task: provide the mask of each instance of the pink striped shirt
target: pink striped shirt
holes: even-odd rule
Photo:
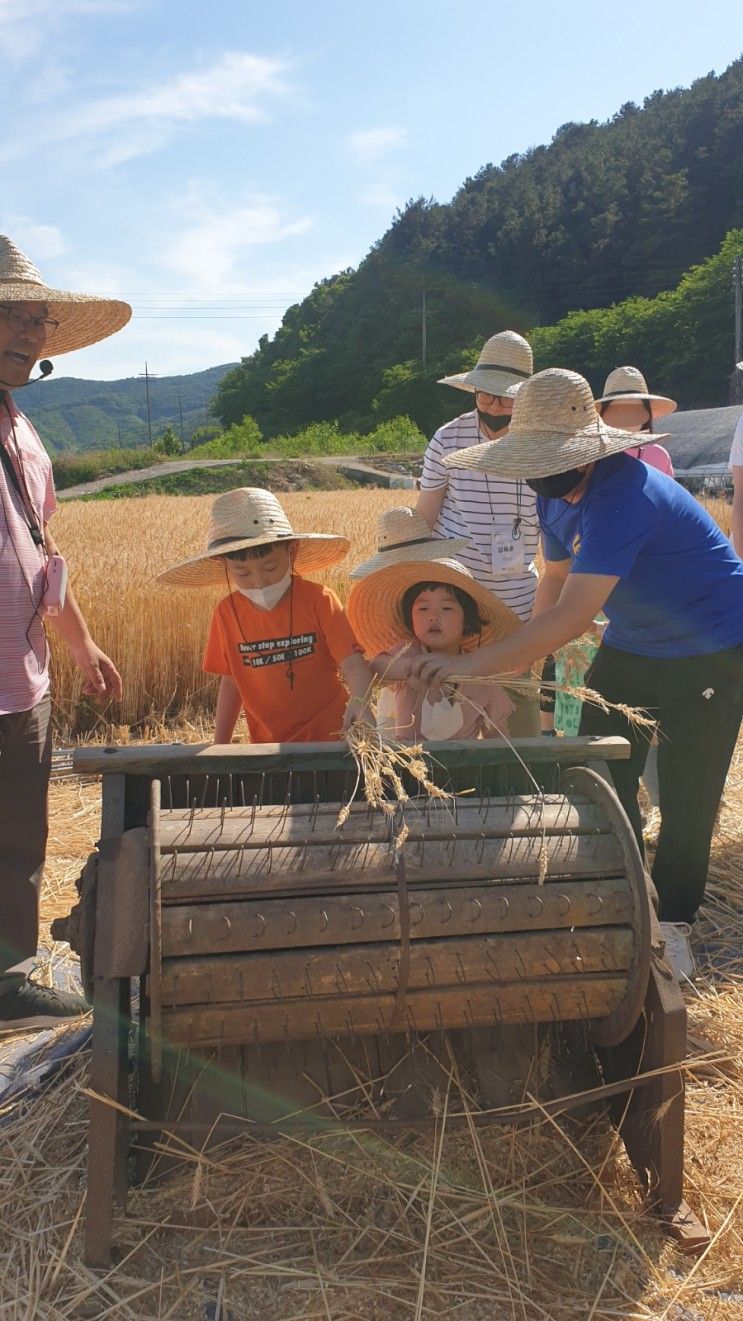
[[[44,553],[32,540],[19,495],[9,481],[4,465],[0,464],[0,715],[28,710],[39,702],[49,687],[48,665],[49,653],[43,625],[37,612],[44,589]],[[0,401],[0,442],[9,454],[23,490],[25,485],[35,517],[42,529],[56,508],[51,463],[33,426],[17,408],[9,395],[5,394]]]

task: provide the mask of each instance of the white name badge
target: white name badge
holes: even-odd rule
[[[507,533],[493,529],[492,536],[492,571],[494,575],[524,574],[525,570],[525,550],[522,538],[516,540],[511,533]]]

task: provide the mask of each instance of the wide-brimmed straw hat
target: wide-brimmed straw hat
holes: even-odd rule
[[[347,604],[347,615],[355,636],[367,655],[374,656],[411,639],[412,635],[402,619],[402,601],[406,591],[417,583],[434,582],[460,588],[473,599],[483,624],[480,633],[462,639],[462,650],[469,650],[507,636],[521,626],[519,618],[489,590],[479,583],[465,566],[455,559],[442,556],[441,558],[397,563],[364,578],[353,585]]]
[[[514,397],[523,382],[533,374],[533,357],[532,350],[526,339],[514,331],[507,330],[490,337],[483,346],[477,364],[472,370],[443,377],[437,382],[470,392],[481,391],[500,396]]]
[[[645,402],[650,406],[652,417],[661,417],[676,411],[677,403],[671,398],[650,393],[643,375],[638,368],[631,366],[622,366],[611,371],[606,379],[603,396],[595,401],[597,405],[632,400]]]
[[[212,504],[206,549],[202,554],[183,561],[156,576],[159,583],[175,586],[203,586],[225,584],[225,568],[219,557],[232,552],[284,540],[297,542],[294,566],[301,573],[318,572],[331,567],[345,556],[350,546],[349,539],[334,534],[300,533],[293,529],[280,503],[272,493],[262,488],[238,488],[218,496]]]
[[[350,576],[355,579],[361,578],[393,564],[412,560],[421,561],[446,555],[454,556],[468,544],[465,538],[444,538],[434,535],[426,521],[412,508],[406,506],[393,508],[382,513],[377,522],[377,552],[372,558],[355,567]]]
[[[652,433],[632,432],[607,426],[598,413],[588,382],[579,374],[568,370],[551,368],[538,373],[523,385],[516,398],[508,431],[501,439],[462,449],[444,460],[446,467],[459,467],[493,473],[512,480],[551,476],[663,438]]]
[[[0,235],[0,304],[24,302],[39,302],[48,304],[48,318],[60,321],[57,330],[47,336],[43,349],[44,356],[54,356],[83,348],[108,337],[126,325],[132,314],[132,309],[126,302],[98,296],[59,290],[46,285],[38,270],[7,236]]]

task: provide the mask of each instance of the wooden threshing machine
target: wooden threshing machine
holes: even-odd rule
[[[87,1261],[105,1265],[111,1254],[114,1197],[125,1206],[132,1146],[150,1150],[159,1131],[181,1133],[195,1146],[239,1131],[275,1135],[296,1124],[347,1125],[317,1101],[351,1089],[358,1075],[384,1080],[384,1118],[354,1114],[348,1127],[420,1125],[453,1057],[482,1109],[478,1123],[523,1122],[534,1112],[525,1093],[539,1085],[529,1065],[546,1033],[581,1042],[594,1071],[585,1092],[585,1069],[547,1080],[539,1099],[553,1115],[590,1100],[607,1100],[652,1208],[689,1252],[705,1245],[705,1233],[682,1199],[686,1015],[676,980],[666,962],[651,893],[632,831],[609,782],[607,761],[629,755],[623,739],[582,739],[444,742],[426,747],[431,777],[441,789],[468,792],[448,799],[414,798],[393,816],[356,801],[340,829],[337,814],[352,792],[357,770],[344,744],[189,747],[183,745],[82,749],[74,757],[77,772],[103,775],[102,839],[81,875],[79,905],[53,931],[77,948],[94,1010],[86,1240]],[[139,981],[135,1092],[130,1094],[129,1051],[132,979]]]

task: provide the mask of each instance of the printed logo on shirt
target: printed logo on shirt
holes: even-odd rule
[[[237,644],[244,665],[257,668],[280,663],[286,663],[314,654],[318,634],[313,632],[273,639],[263,639],[256,641],[247,641]]]
[[[581,546],[581,536],[580,532],[575,535],[572,542],[571,551],[573,556],[577,556],[580,550]]]

